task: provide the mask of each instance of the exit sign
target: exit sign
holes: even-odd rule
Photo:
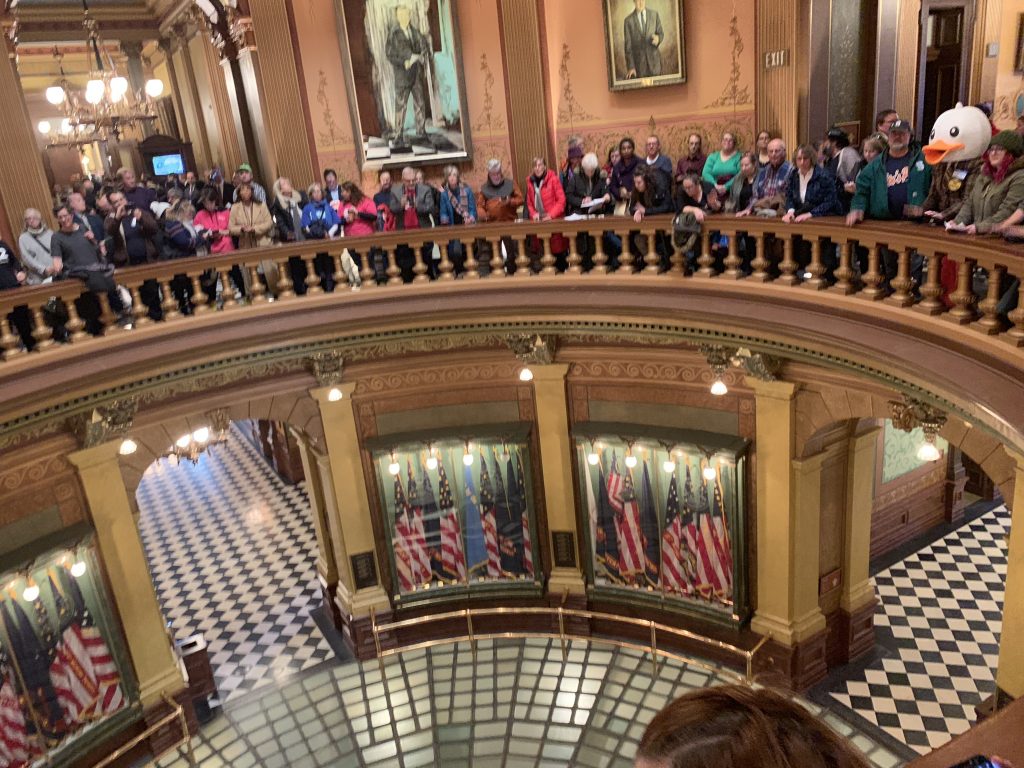
[[[788,66],[788,49],[784,49],[765,53],[764,58],[764,65],[766,70]]]

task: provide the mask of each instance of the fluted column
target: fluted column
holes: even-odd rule
[[[133,41],[121,41],[120,46],[127,59],[127,74],[131,92],[135,94],[142,94],[146,82],[145,69],[142,60],[142,43]],[[138,124],[144,138],[153,134],[152,123],[145,121]]]
[[[190,142],[190,132],[182,98],[182,84],[177,72],[173,54],[175,46],[173,39],[164,38],[159,41],[159,45],[165,56],[172,99],[177,116],[178,125],[181,141]]]
[[[174,695],[186,686],[173,650],[149,571],[143,547],[119,466],[119,440],[113,440],[69,454],[68,458],[77,468],[96,533],[96,540],[139,686],[143,708],[161,702],[161,694]]]
[[[321,455],[304,431],[292,428],[290,431],[297,441],[304,474],[306,488],[313,517],[317,546],[317,557],[316,566],[318,577],[327,607],[333,612],[332,604],[338,580],[338,572],[328,516],[338,514],[332,488],[325,488],[325,477],[321,474],[319,459]],[[331,486],[330,474],[328,472],[326,485]]]
[[[262,104],[267,123],[267,133],[274,146],[272,165],[266,169],[268,184],[272,177],[287,176],[300,186],[305,180],[317,178],[320,172],[314,168],[313,151],[306,125],[307,119],[300,94],[304,87],[299,78],[296,59],[297,52],[292,43],[292,27],[287,5],[279,0],[250,0],[249,5],[259,57]]]
[[[25,208],[36,207],[43,212],[44,218],[52,222],[49,214],[51,195],[43,166],[41,154],[36,143],[34,129],[26,105],[14,59],[14,52],[9,39],[5,34],[3,51],[6,55],[0,63],[0,131],[0,179],[3,185],[2,203],[10,226],[16,232],[20,231]]]
[[[186,25],[178,25],[174,30],[180,52],[182,65],[182,78],[181,83],[185,90],[181,97],[188,98],[195,123],[194,142],[197,146],[193,148],[197,151],[197,163],[202,167],[210,167],[215,161],[211,154],[204,109],[197,85],[196,74],[191,55],[190,46],[190,39],[193,33],[192,29]]]

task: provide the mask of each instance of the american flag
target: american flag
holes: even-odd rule
[[[126,705],[119,672],[107,646],[90,614],[75,580],[64,571],[50,570],[49,582],[61,627],[61,635],[51,673],[60,703],[70,724],[74,725],[111,714]]]
[[[394,495],[395,501],[395,530],[394,543],[396,566],[398,572],[400,592],[412,591],[420,583],[419,576],[419,560],[413,556],[413,539],[414,535],[409,522],[408,505],[402,485],[400,475],[395,475]]]
[[[662,537],[661,563],[662,567],[662,585],[667,592],[688,594],[689,588],[685,577],[682,557],[683,537],[683,529],[679,506],[678,485],[674,472],[670,481],[666,506],[665,528]]]
[[[408,503],[409,527],[413,534],[411,555],[417,560],[420,583],[431,582],[433,575],[425,533],[423,509],[412,467],[411,460],[407,460],[408,490]]]
[[[464,549],[458,511],[455,505],[451,488],[442,461],[438,461],[439,484],[439,501],[441,520],[441,544],[442,566],[450,577],[459,581],[465,581],[467,576]]]
[[[646,581],[648,585],[655,589],[659,583],[660,559],[660,542],[658,521],[648,464],[646,459],[643,463],[642,480],[642,492],[639,503],[639,519],[643,545]]]
[[[596,502],[595,523],[595,535],[597,563],[603,568],[604,574],[611,583],[621,583],[621,578],[618,571],[619,565],[619,552],[618,539],[615,522],[616,518],[616,512],[610,501],[608,490],[610,483],[605,479],[603,468],[599,466],[598,475],[598,498]],[[599,570],[594,576],[599,579],[601,575]],[[588,483],[590,480],[588,463],[587,473]]]
[[[705,572],[708,578],[708,583],[702,595],[709,599],[715,596],[721,597],[725,591],[727,583],[719,551],[716,546],[716,539],[712,522],[706,482],[702,477],[700,487],[700,494],[697,514],[699,519],[698,527],[698,558],[703,561]]]
[[[493,453],[494,463],[495,505],[495,521],[502,572],[507,575],[518,575],[522,573],[522,546],[521,515],[516,497],[517,490],[514,473],[509,474],[507,490],[502,476],[501,461],[496,448]],[[506,471],[512,467],[511,456],[509,456]]]
[[[442,580],[446,577],[443,565],[440,516],[429,475],[429,474],[422,462],[419,467],[422,478],[422,517],[426,548],[428,555],[433,579]]]
[[[481,463],[480,478],[480,512],[487,554],[487,576],[491,578],[499,578],[501,574],[501,559],[497,536],[496,522],[495,518],[496,510],[495,498],[491,483],[486,461],[483,451],[481,449],[480,456]]]
[[[50,674],[50,666],[55,654],[56,640],[40,598],[35,601],[37,617],[44,619],[44,623],[40,623],[38,636],[31,620],[13,594],[10,600],[3,600],[1,611],[10,643],[9,656],[17,660],[20,676],[17,686],[33,716],[24,722],[29,736],[38,735],[46,747],[58,744],[67,733],[67,726]]]
[[[628,469],[623,477],[623,486],[621,496],[621,510],[616,515],[616,525],[618,537],[620,558],[619,572],[627,581],[631,581],[634,585],[638,584],[645,571],[645,554],[640,527],[640,514],[631,473]]]
[[[0,645],[0,764],[6,768],[23,768],[41,749],[29,736],[25,716],[17,691],[17,687],[12,681],[13,674],[7,649]]]
[[[726,518],[721,479],[721,462],[719,464],[714,487],[712,516],[713,532],[715,540],[715,548],[722,566],[724,580],[722,592],[722,597],[728,600],[732,598],[732,588],[733,562],[730,537]]]
[[[694,497],[691,469],[687,461],[686,468],[686,478],[684,483],[683,512],[682,524],[683,532],[684,554],[688,553],[694,565],[690,594],[709,594],[711,589],[705,567],[705,563],[699,555],[698,550],[698,544],[699,536],[695,516],[696,501]]]
[[[518,496],[521,509],[521,517],[523,548],[523,570],[531,579],[535,573],[533,558],[532,546],[525,481],[525,476],[521,452],[517,450],[516,460],[517,466],[517,480]],[[509,464],[509,476],[512,476],[510,459]]]

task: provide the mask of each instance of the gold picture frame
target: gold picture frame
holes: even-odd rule
[[[614,92],[682,83],[686,82],[684,0],[603,0],[609,89]]]

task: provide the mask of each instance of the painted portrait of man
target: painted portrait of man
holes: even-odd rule
[[[608,58],[609,86],[611,90],[623,90],[685,82],[685,59],[683,29],[683,0],[604,0],[605,29]]]

